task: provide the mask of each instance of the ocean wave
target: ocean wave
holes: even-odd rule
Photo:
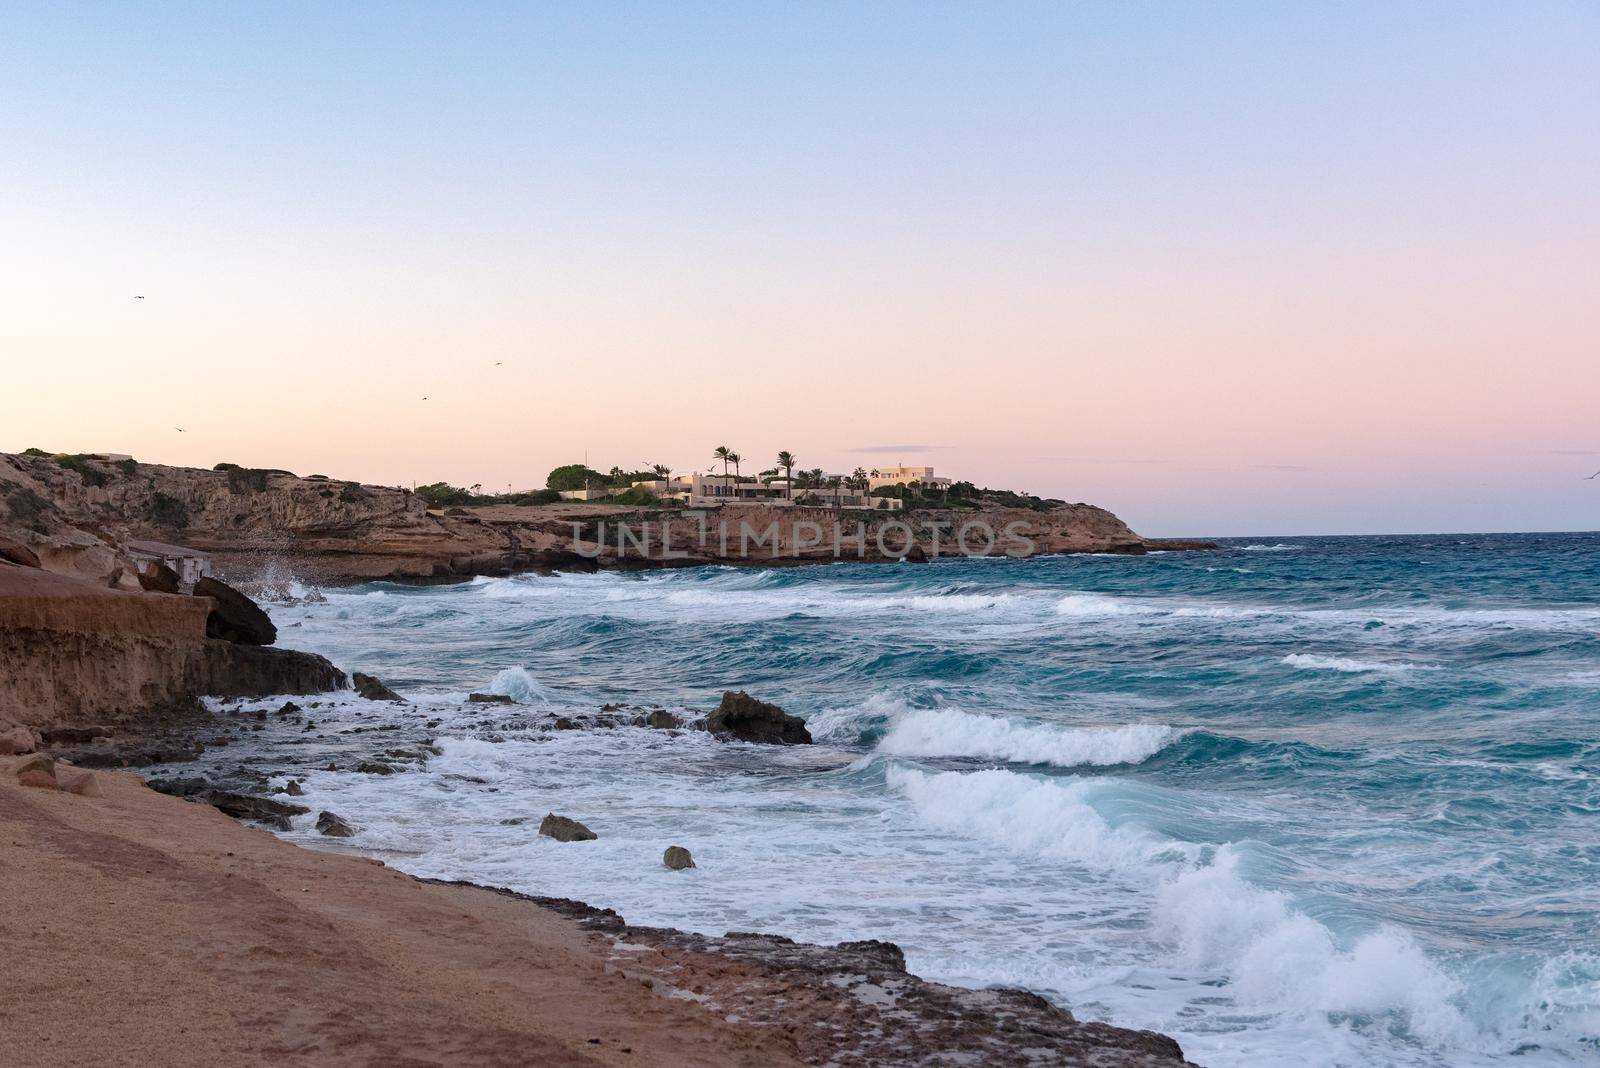
[[[1435,665],[1365,660],[1316,654],[1296,654],[1285,655],[1280,662],[1286,665],[1306,670],[1331,671],[1342,673],[1372,673],[1397,675],[1420,671],[1433,671],[1439,669]]]
[[[563,703],[563,696],[560,692],[537,680],[524,668],[519,666],[501,670],[494,677],[485,692],[509,697],[519,704],[547,705]]]
[[[1152,924],[1156,936],[1176,947],[1181,962],[1189,968],[1222,972],[1232,978],[1234,996],[1246,1006],[1259,1009],[1314,1011],[1373,1017],[1398,1016],[1412,1034],[1430,1045],[1473,1046],[1479,1036],[1454,1002],[1462,994],[1462,985],[1433,962],[1406,932],[1386,925],[1356,940],[1349,949],[1342,949],[1329,928],[1294,908],[1286,895],[1254,885],[1239,875],[1239,856],[1232,847],[1222,846],[1209,864],[1193,867],[1163,881],[1157,892]]]
[[[1273,545],[1263,544],[1251,544],[1239,547],[1239,551],[1265,552],[1294,552],[1303,551],[1301,546],[1278,543]]]
[[[1346,950],[1328,927],[1295,908],[1286,894],[1258,886],[1240,875],[1239,853],[1231,846],[1207,846],[1163,838],[1131,825],[1113,827],[1090,802],[1097,791],[1110,789],[1115,780],[1049,781],[1004,770],[932,773],[893,766],[888,773],[888,786],[907,797],[924,823],[950,833],[981,839],[1029,856],[1064,861],[1143,884],[1149,894],[1151,930],[1159,941],[1175,949],[1184,968],[1228,977],[1230,995],[1247,1010],[1331,1013],[1391,1021],[1430,1046],[1481,1047],[1483,1038],[1456,1005],[1463,985],[1442,970],[1404,931],[1386,925],[1362,936]]]
[[[889,787],[909,799],[922,822],[951,833],[993,841],[1012,851],[1078,863],[1096,871],[1153,874],[1150,866],[1173,844],[1144,833],[1115,831],[1085,799],[1094,780],[1050,782],[1000,769],[971,772],[927,772],[891,765],[886,774]]]
[[[918,709],[902,714],[877,746],[881,754],[906,757],[968,757],[1064,767],[1140,764],[1182,736],[1185,732],[1167,725],[1141,724],[1099,728],[1077,728],[1032,724],[952,709]]]
[[[1055,611],[1057,615],[1090,617],[1101,616],[1143,615],[1161,611],[1158,608],[1098,593],[1081,592],[1066,594],[1057,601]]]

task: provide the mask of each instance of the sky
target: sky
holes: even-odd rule
[[[145,461],[208,467],[222,461],[377,482],[537,487],[558,463],[706,469],[722,443],[764,468],[781,448],[831,472],[905,462],[978,483],[1105,505],[1147,536],[1597,529],[1599,521],[1600,386],[1600,4],[1574,3],[1060,3],[1036,4],[34,4],[11,7],[0,42],[0,450],[128,452]]]

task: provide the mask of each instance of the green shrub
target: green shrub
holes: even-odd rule
[[[215,465],[212,470],[218,472],[243,470],[240,466],[232,463],[222,462]]]
[[[152,496],[147,509],[147,515],[150,521],[158,525],[175,529],[187,528],[190,521],[188,510],[182,501],[162,493],[157,493]]]
[[[96,487],[104,486],[109,480],[107,473],[93,466],[93,458],[85,454],[62,454],[54,457],[55,461],[60,467],[77,473],[85,485]]]
[[[137,462],[130,458],[114,462],[115,466],[119,468],[125,477],[133,477],[137,471]]]
[[[24,450],[21,455],[33,457],[38,457],[42,458],[51,456],[52,454],[44,450],[30,447]]]
[[[34,525],[49,508],[49,502],[33,490],[23,486],[15,486],[6,491],[5,497],[8,513],[13,519]]]
[[[340,501],[346,503],[355,503],[366,500],[370,495],[362,485],[356,482],[344,482],[338,495]],[[333,496],[330,490],[322,492],[326,496]]]
[[[607,498],[610,502],[618,504],[638,506],[646,506],[658,504],[656,496],[642,487],[631,487],[624,491]]]
[[[262,492],[268,488],[270,471],[262,469],[242,468],[230,464],[226,469],[230,493],[239,494]]]

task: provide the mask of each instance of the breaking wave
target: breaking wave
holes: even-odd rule
[[[1142,763],[1186,733],[1166,725],[1144,724],[1099,728],[1073,728],[1035,724],[949,709],[919,709],[901,715],[878,745],[878,751],[887,755],[909,757],[968,757],[1026,764],[1045,764],[1059,767],[1106,766]]]

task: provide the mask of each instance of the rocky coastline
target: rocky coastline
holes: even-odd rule
[[[319,569],[323,581],[380,578],[438,581],[511,570],[642,566],[624,556],[587,557],[543,527],[571,519],[432,515],[407,493],[368,487],[335,491],[289,475],[247,480],[242,495],[224,474],[115,463],[123,484],[37,457],[0,457],[0,815],[11,836],[0,889],[20,910],[6,922],[27,933],[0,981],[0,1025],[40,1063],[78,1064],[93,1052],[61,1034],[68,1022],[88,1017],[134,1061],[169,1063],[345,1063],[430,1055],[455,1064],[547,1063],[554,1064],[1085,1064],[1150,1067],[1187,1064],[1169,1037],[1076,1020],[1069,1011],[1021,990],[960,990],[909,975],[898,947],[880,941],[817,947],[766,934],[703,935],[631,926],[607,909],[460,884],[405,891],[425,884],[367,860],[306,850],[262,833],[311,815],[293,773],[302,765],[385,777],[430,760],[437,718],[370,676],[347,674],[320,656],[277,647],[273,622],[244,592],[213,577],[186,584],[162,564],[137,564],[127,547],[140,537],[163,533],[270,587],[269,557]],[[546,713],[499,694],[471,694],[487,741],[501,730],[703,730],[717,739],[786,747],[812,743],[803,719],[737,690],[702,715],[608,705],[588,715]],[[1083,505],[1030,523],[1049,551],[1155,551],[1108,513]],[[194,775],[183,768],[247,740],[277,739],[277,760],[242,755],[223,775]],[[314,827],[331,848],[355,833],[360,814],[319,811]],[[152,1018],[188,1020],[176,1031],[100,1016],[100,1006],[136,1003]],[[575,818],[549,813],[540,832],[567,842],[594,836]],[[332,730],[317,722],[326,701],[358,701],[363,712]],[[455,1034],[415,1033],[414,1018],[450,1019]],[[676,871],[695,867],[687,851],[669,844],[662,862]],[[395,972],[372,971],[372,960],[395,961]],[[223,1000],[200,999],[193,977]],[[462,990],[500,1006],[488,1014]],[[527,996],[500,1004],[509,987]],[[152,974],[171,984],[151,993]],[[563,997],[587,1006],[574,1016]]]
[[[1210,542],[1144,539],[1109,511],[1082,502],[1041,510],[987,506],[979,510],[920,509],[905,514],[740,504],[702,511],[579,503],[434,509],[408,490],[256,469],[203,470],[84,457],[0,454],[0,559],[8,542],[49,570],[74,573],[134,589],[137,573],[122,547],[138,538],[175,543],[211,554],[222,576],[237,583],[283,581],[292,577],[327,586],[369,581],[438,582],[510,573],[730,565],[787,566],[843,560],[876,563],[965,555],[1131,554],[1213,548]]]
[[[1087,1064],[1152,1068],[1188,1065],[1176,1041],[1158,1034],[1077,1020],[1071,1012],[1029,992],[1012,989],[962,989],[924,980],[908,972],[900,948],[882,941],[813,945],[770,934],[732,932],[720,937],[629,924],[612,910],[495,887],[403,877],[472,899],[486,893],[553,918],[576,935],[600,974],[674,1006],[735,1027],[760,1054],[713,1063],[879,1066],[966,1063],[1001,1065]],[[295,776],[323,763],[370,775],[390,775],[427,762],[434,751],[428,729],[431,705],[355,696],[346,691],[333,699],[357,702],[368,714],[353,728],[347,716],[333,732],[317,724],[324,699],[210,701],[197,717],[144,726],[55,728],[42,737],[42,753],[0,760],[0,808],[22,828],[40,815],[24,803],[53,793],[52,805],[116,805],[158,812],[163,835],[193,822],[215,835],[221,825],[198,814],[215,809],[234,828],[208,848],[212,857],[226,843],[230,859],[245,839],[253,852],[272,851],[274,871],[294,866],[285,856],[303,850],[249,829],[288,830],[290,817],[310,816]],[[478,694],[483,738],[493,741],[500,731],[612,730],[622,727],[706,731],[721,739],[775,745],[808,744],[803,721],[744,693],[729,691],[715,709],[694,717],[674,716],[663,709],[609,705],[575,718]],[[207,750],[228,752],[263,732],[277,758],[262,764],[259,747],[205,776],[180,771]],[[360,814],[323,812],[316,814],[316,831],[337,851],[359,823]],[[595,837],[580,821],[551,813],[537,831],[565,843]],[[372,858],[354,898],[329,901],[341,913],[393,874]],[[663,862],[673,868],[694,867],[686,851],[670,847]],[[308,1010],[337,1016],[347,1010],[335,1001]],[[625,1063],[697,1063],[673,1055]],[[329,1050],[334,1028],[326,1025],[314,1050]],[[606,1018],[591,1022],[598,1035],[610,1033],[616,1021]],[[463,1056],[456,1063],[513,1063],[498,1058]],[[144,766],[143,779],[113,769]]]

